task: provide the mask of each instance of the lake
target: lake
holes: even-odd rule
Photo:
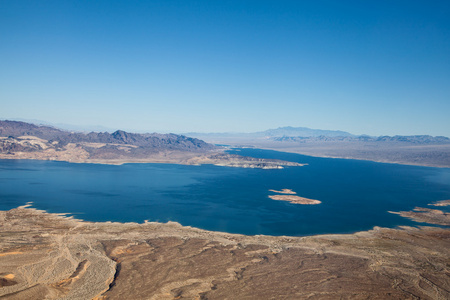
[[[302,167],[290,167],[280,170],[245,169],[207,165],[191,166],[168,164],[128,164],[122,165],[78,164],[62,162],[22,160],[0,160],[0,210],[8,210],[33,201],[33,207],[51,212],[68,213],[78,218],[90,221],[142,222],[146,220],[163,222],[175,221],[185,225],[210,230],[246,234],[287,235],[306,235],[332,233],[348,233],[371,229],[375,226],[394,227],[401,225],[424,225],[387,212],[409,210],[417,206],[427,207],[430,202],[450,199],[450,169],[410,166],[354,160],[320,158],[260,149],[233,149],[231,153],[264,158],[273,158],[309,164]],[[269,189],[281,190],[286,188],[294,190],[299,196],[323,201],[318,205],[302,205],[268,199]]]

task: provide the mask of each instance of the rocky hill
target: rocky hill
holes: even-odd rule
[[[0,136],[4,137],[35,136],[40,138],[48,140],[56,137],[70,134],[70,132],[63,131],[52,127],[46,126],[39,126],[29,123],[17,121],[7,121],[9,120],[1,121],[0,119]]]
[[[119,130],[113,133],[101,132],[82,133],[76,132],[71,132],[47,126],[40,126],[28,123],[16,121],[0,121],[0,154],[7,155],[2,158],[21,158],[63,160],[78,162],[82,162],[90,160],[119,160],[126,161],[140,159],[160,159],[165,156],[173,157],[182,155],[189,156],[206,153],[219,149],[215,146],[195,138],[172,134],[142,134],[130,133]]]
[[[101,143],[108,144],[129,145],[141,147],[154,150],[154,151],[165,150],[196,151],[208,151],[216,148],[216,147],[201,140],[180,135],[170,134],[159,134],[155,133],[149,134],[142,134],[130,133],[119,130],[113,133],[109,133],[105,132],[101,133],[93,132],[87,134],[83,133],[70,132],[47,126],[39,126],[28,123],[16,121],[0,121],[0,136],[5,137],[13,137],[15,138],[27,136],[33,136],[41,139],[48,140],[51,144],[57,142],[58,145],[63,146],[72,143]]]
[[[258,159],[236,155],[223,154],[223,149],[212,144],[207,143],[199,139],[173,134],[160,134],[156,133],[146,134],[131,133],[120,130],[110,133],[105,132],[99,133],[95,132],[87,133],[70,132],[47,126],[39,126],[28,123],[16,121],[0,121],[0,159],[23,159],[56,160],[74,162],[84,162],[118,164],[134,162],[151,163],[206,164],[235,167],[270,169],[279,169],[285,166],[301,166],[301,164],[276,160]]]

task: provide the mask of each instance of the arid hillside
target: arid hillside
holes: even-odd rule
[[[0,121],[0,159],[24,159],[53,160],[83,163],[99,163],[112,164],[135,163],[168,163],[197,165],[202,164],[211,164],[234,167],[272,169],[278,169],[287,166],[301,166],[301,164],[277,160],[262,159],[226,154],[222,148],[195,138],[172,134],[144,134],[128,133],[120,130],[113,133],[76,133],[65,131],[50,127],[33,125],[28,123],[12,121]]]

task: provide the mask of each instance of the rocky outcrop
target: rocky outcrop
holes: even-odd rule
[[[218,147],[201,140],[180,135],[172,134],[157,134],[159,133],[145,134],[129,133],[121,130],[111,133],[104,132],[100,133],[93,132],[89,133],[75,133],[61,130],[46,126],[39,126],[23,122],[13,121],[0,121],[0,136],[18,138],[24,136],[33,136],[42,139],[47,140],[51,143],[55,143],[61,146],[64,146],[70,143],[99,143],[108,144],[129,145],[141,147],[153,152],[168,150],[190,151],[201,152],[212,150]]]
[[[4,138],[0,139],[0,153],[3,153],[12,154],[16,152],[32,152],[44,150],[42,146],[38,144],[31,143],[28,141],[19,140],[11,137],[7,138]]]
[[[67,135],[70,133],[52,127],[46,126],[39,126],[32,124],[24,122],[16,121],[9,121],[0,121],[0,137],[8,137],[33,136],[41,138],[47,140],[49,140],[57,136]]]
[[[446,226],[450,226],[450,213],[447,213],[441,210],[417,207],[412,211],[391,212],[389,213],[397,214],[410,219],[416,222],[420,222],[439,225]]]

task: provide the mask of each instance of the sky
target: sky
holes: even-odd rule
[[[67,0],[45,1],[0,0],[0,119],[22,118],[77,125],[100,125],[108,128],[150,132],[251,132],[286,126],[349,131],[354,134],[385,135],[411,135],[422,134],[450,136],[450,1],[369,1],[210,0],[206,1],[176,0],[146,1],[71,1]]]

